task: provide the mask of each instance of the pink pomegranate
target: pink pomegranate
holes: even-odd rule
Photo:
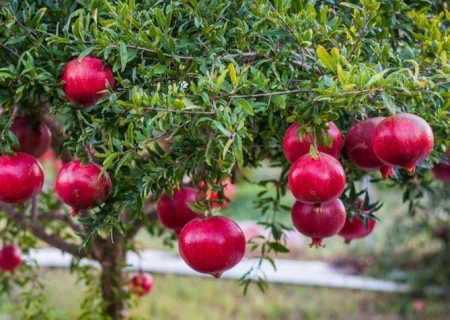
[[[291,167],[288,177],[289,186],[291,191],[296,199],[306,203],[317,204],[330,201],[339,197],[344,190],[346,181],[344,169],[338,160],[327,154],[320,152],[316,160],[308,153],[297,160]]]
[[[18,246],[12,245],[4,245],[0,250],[0,270],[6,272],[13,272],[21,265],[22,261],[22,254],[21,250]]]
[[[299,138],[298,132],[301,126],[297,123],[293,123],[287,130],[283,138],[283,151],[287,159],[290,163],[294,163],[298,159],[305,154],[309,152],[312,142],[313,144],[314,136],[312,132],[306,137]],[[333,122],[328,122],[328,126],[329,128],[327,132],[332,140],[332,146],[328,147],[325,145],[318,146],[318,150],[324,153],[326,153],[336,158],[339,158],[343,145],[343,139],[340,131],[337,127]]]
[[[202,216],[189,208],[189,204],[194,204],[196,201],[196,197],[197,193],[196,189],[188,187],[182,187],[181,189],[173,191],[173,196],[171,199],[168,195],[163,195],[157,205],[158,216],[159,220],[163,226],[174,231],[178,234],[185,225],[192,220]]]
[[[11,129],[18,139],[20,144],[20,147],[18,151],[26,153],[31,155],[36,158],[38,158],[44,154],[50,147],[52,138],[50,130],[45,123],[38,121],[34,122],[31,118],[20,117],[16,117],[13,124]]]
[[[77,213],[77,209],[86,209],[94,207],[104,203],[109,194],[111,187],[111,180],[107,172],[101,173],[102,168],[98,165],[94,163],[90,163],[83,165],[78,159],[65,164],[58,173],[55,186],[58,197],[66,204],[75,209],[73,213]]]
[[[410,172],[414,172],[415,167],[418,162],[429,156],[433,148],[434,140],[432,129],[425,120],[415,115],[406,113],[401,113],[385,119],[377,126],[372,135],[372,144],[374,152],[379,159],[387,165],[403,167]]]
[[[313,238],[310,247],[314,246],[317,247],[322,246],[322,239],[336,235],[341,230],[345,223],[346,217],[346,212],[343,203],[338,199],[322,204],[320,212],[317,211],[313,205],[296,201],[292,208],[291,213],[292,222],[297,230],[304,235]]]
[[[107,84],[112,88],[114,85],[114,78],[110,69],[103,64],[102,60],[92,57],[85,57],[80,60],[76,59],[71,60],[64,68],[62,76],[62,80],[65,82],[64,89],[67,99],[84,107],[88,107],[93,105],[105,94],[101,91],[107,90]]]
[[[373,230],[375,226],[376,222],[374,219],[368,219],[367,229],[364,222],[360,216],[355,216],[351,218],[347,218],[344,226],[339,233],[340,236],[344,238],[346,243],[350,243],[354,239],[364,238],[370,234]]]
[[[444,157],[443,161],[440,163],[434,165],[432,170],[436,178],[446,182],[450,182],[450,152],[448,152],[446,157]]]
[[[41,191],[44,180],[44,174],[41,166],[37,160],[28,154],[19,152],[15,155],[4,155],[0,157],[0,201],[17,204],[17,203],[21,203],[37,195]]]
[[[358,122],[351,127],[346,137],[345,144],[345,150],[352,163],[364,171],[370,172],[380,170],[384,179],[393,176],[393,167],[384,165],[382,161],[376,156],[373,150],[371,138],[375,128],[386,118],[382,117],[377,117],[375,118],[371,118]]]
[[[148,294],[152,291],[154,283],[154,281],[152,275],[148,273],[138,272],[131,277],[130,286],[130,291],[134,294],[139,297],[141,297]]]
[[[185,226],[180,233],[178,242],[180,253],[185,262],[192,268],[198,272],[210,274],[216,277],[220,277],[222,273],[238,264],[244,256],[246,244],[245,237],[242,231],[236,222],[226,217],[220,216],[206,217],[194,219]]]

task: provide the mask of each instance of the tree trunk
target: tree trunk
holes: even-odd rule
[[[114,233],[113,238],[106,241],[103,245],[101,264],[101,285],[105,316],[112,320],[120,320],[125,319],[126,315],[125,303],[126,295],[124,288],[124,276],[123,269],[126,263],[126,242],[124,237],[120,234]]]

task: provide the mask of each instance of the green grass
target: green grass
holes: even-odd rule
[[[130,314],[141,319],[182,320],[270,319],[279,320],[302,319],[343,319],[347,320],[358,319],[447,319],[448,306],[445,300],[426,299],[426,309],[421,312],[414,311],[410,300],[403,296],[395,294],[386,294],[346,290],[284,285],[271,285],[265,294],[254,288],[250,289],[246,296],[242,295],[242,290],[235,281],[218,280],[207,278],[182,277],[171,275],[155,275],[155,287],[151,294],[137,301]],[[79,312],[79,306],[83,293],[83,287],[75,282],[75,278],[66,271],[54,270],[48,270],[43,272],[48,307],[52,309],[52,320],[75,319]]]

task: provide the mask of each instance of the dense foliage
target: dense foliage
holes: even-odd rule
[[[279,223],[274,217],[290,209],[280,205],[280,198],[286,191],[288,163],[283,156],[281,145],[283,135],[289,124],[295,121],[302,123],[302,131],[314,131],[320,142],[327,142],[323,131],[328,121],[334,121],[344,134],[356,120],[374,116],[385,116],[403,111],[422,116],[432,127],[436,143],[432,156],[418,166],[413,176],[399,169],[394,180],[382,183],[375,173],[371,181],[403,188],[412,215],[419,210],[424,213],[423,226],[435,224],[449,232],[449,207],[428,211],[429,192],[448,198],[448,185],[434,181],[429,170],[434,162],[439,162],[449,146],[450,12],[445,1],[404,1],[396,0],[368,1],[261,0],[249,1],[184,0],[176,1],[130,0],[26,1],[0,1],[0,153],[12,153],[19,141],[10,130],[14,117],[27,114],[44,120],[53,132],[53,147],[64,162],[76,158],[85,161],[93,158],[112,178],[112,192],[104,205],[84,212],[76,220],[70,217],[69,210],[57,200],[51,187],[46,188],[34,201],[18,207],[1,204],[0,211],[1,240],[5,243],[18,243],[25,250],[35,247],[37,238],[81,258],[87,256],[106,264],[105,248],[132,248],[136,231],[145,226],[151,234],[162,235],[162,230],[155,221],[153,203],[164,193],[171,194],[187,175],[196,186],[203,180],[215,190],[222,188],[218,182],[229,176],[241,177],[241,169],[266,163],[283,169],[278,180],[261,182],[266,188],[255,205],[261,209],[261,223],[273,232],[273,238],[258,246],[262,258],[270,251],[285,251],[282,241],[283,230],[290,227]],[[92,108],[79,108],[64,97],[61,77],[63,66],[72,59],[90,55],[100,58],[111,67],[116,83],[107,95]],[[347,209],[351,209],[363,173],[343,157],[349,189],[344,199]],[[33,277],[0,276],[6,289],[14,280],[25,286]],[[446,236],[433,256],[448,255],[450,237]],[[88,297],[83,318],[91,319],[96,306]],[[78,267],[75,260],[74,267],[87,282],[95,283],[87,269]],[[122,260],[109,273],[122,272]],[[105,310],[114,318],[118,318],[110,304]],[[40,308],[27,306],[29,317]],[[199,201],[197,208],[203,212],[207,203]],[[118,299],[103,292],[103,300]],[[250,272],[243,280],[246,285],[254,272]],[[421,232],[434,229],[421,227]],[[27,267],[19,272],[32,272]],[[119,301],[127,297],[121,292]],[[92,296],[101,293],[93,289]],[[25,301],[40,301],[30,297]]]

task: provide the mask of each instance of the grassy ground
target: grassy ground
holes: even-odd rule
[[[156,275],[153,293],[137,302],[130,315],[141,319],[172,320],[259,319],[289,320],[294,319],[343,319],[347,320],[358,319],[448,319],[449,307],[446,301],[432,300],[425,300],[425,309],[421,311],[414,311],[414,302],[401,295],[297,286],[279,285],[271,285],[266,293],[262,293],[253,287],[244,297],[240,287],[233,281],[184,277],[169,275]],[[83,293],[83,287],[75,282],[75,278],[64,271],[44,271],[44,279],[48,305],[53,311],[52,319],[57,320],[75,319],[78,314],[80,301]],[[8,308],[3,304],[3,309]],[[2,306],[0,302],[0,311]]]

